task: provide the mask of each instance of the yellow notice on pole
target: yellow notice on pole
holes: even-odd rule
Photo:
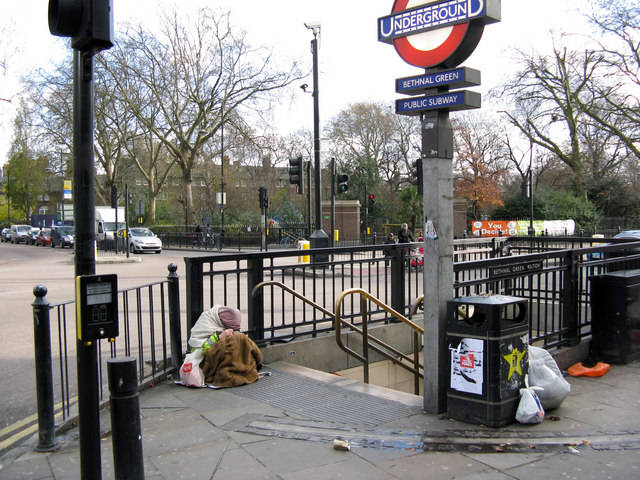
[[[334,241],[337,242],[339,241],[339,231],[340,230],[336,229],[334,231]]]

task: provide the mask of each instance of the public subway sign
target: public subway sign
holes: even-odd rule
[[[410,95],[423,92],[428,89],[443,86],[447,86],[453,89],[473,86],[477,86],[481,84],[481,71],[466,67],[462,67],[451,70],[447,70],[432,72],[426,74],[396,79],[396,92]]]
[[[496,22],[500,20],[500,2],[488,0],[441,0],[391,14],[378,20],[378,38],[380,42],[392,43],[394,39],[468,22],[472,20],[478,20],[485,24]]]
[[[432,110],[447,110],[451,111],[472,109],[481,107],[481,94],[476,92],[464,90],[443,94],[402,99],[396,100],[396,113],[403,115],[418,115],[422,112]]]

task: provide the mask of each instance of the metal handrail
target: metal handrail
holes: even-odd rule
[[[336,340],[339,347],[346,352],[363,362],[364,374],[364,382],[369,384],[369,348],[401,367],[414,374],[414,393],[419,395],[419,379],[424,377],[424,367],[419,361],[419,334],[424,334],[424,329],[391,307],[361,288],[353,288],[343,291],[336,302],[335,322]],[[368,333],[368,300],[374,303],[398,320],[413,328],[413,359],[404,353],[374,337],[370,337]],[[344,298],[359,293],[361,300],[362,330],[341,318],[341,311]],[[344,345],[340,336],[343,323],[352,330],[363,335],[362,354]],[[379,345],[388,351],[383,350],[374,344]],[[408,366],[404,361],[414,364]]]
[[[324,313],[327,317],[334,318],[336,334],[336,342],[341,349],[363,362],[364,372],[364,382],[369,384],[369,365],[368,352],[369,348],[396,364],[414,374],[414,392],[419,395],[419,379],[423,377],[424,368],[419,361],[419,334],[424,334],[424,329],[364,290],[357,288],[350,289],[342,292],[336,304],[336,313],[331,312],[279,281],[265,281],[256,285],[252,291],[252,297],[260,289],[270,286],[277,286],[299,299]],[[374,337],[368,335],[368,328],[367,324],[368,316],[367,300],[371,300],[397,319],[412,327],[414,334],[414,346],[413,359],[390,345]],[[344,298],[348,295],[361,293],[361,310],[363,314],[362,329],[340,318],[341,305]],[[342,323],[363,336],[363,351],[362,355],[344,345],[340,336]],[[408,365],[403,361],[412,362],[413,366]]]

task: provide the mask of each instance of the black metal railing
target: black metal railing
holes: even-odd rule
[[[362,288],[400,312],[406,313],[412,299],[423,291],[422,256],[419,244],[400,245],[381,245],[293,251],[283,250],[185,258],[186,267],[187,323],[189,328],[196,322],[202,311],[216,304],[229,305],[238,308],[247,319],[247,325],[242,327],[259,345],[275,341],[287,341],[302,336],[315,336],[320,333],[333,331],[332,319],[271,288],[266,288],[254,297],[250,295],[255,286],[264,281],[278,281],[297,291],[329,311],[333,311],[337,298],[342,291],[353,288]],[[384,310],[371,305],[372,323],[391,321]],[[345,317],[359,315],[358,306],[350,300],[344,311]],[[314,262],[314,255],[328,257],[327,263]]]
[[[138,385],[143,386],[160,381],[178,369],[182,360],[182,334],[180,328],[179,283],[176,266],[172,264],[168,266],[169,274],[166,280],[118,291],[119,313],[119,336],[112,341],[98,340],[98,363],[99,397],[101,402],[105,401],[106,361],[117,356],[136,357],[138,367]],[[50,325],[52,374],[50,379],[56,404],[57,417],[63,423],[69,418],[77,398],[75,304],[74,300],[51,305],[46,299],[46,287],[39,286],[33,291],[37,299],[34,303],[34,317],[39,319],[38,325]],[[41,399],[47,405],[50,399]]]
[[[640,243],[611,244],[585,248],[561,249],[557,238],[544,244],[537,239],[533,247],[545,252],[517,255],[513,252],[522,251],[517,241],[507,243],[511,248],[511,255],[485,260],[454,263],[454,297],[494,294],[512,295],[528,299],[530,311],[530,342],[540,344],[546,348],[556,348],[576,344],[591,335],[590,277],[611,271],[631,269],[640,267]],[[524,250],[533,248],[525,245]]]

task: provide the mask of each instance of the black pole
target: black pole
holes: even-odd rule
[[[114,479],[119,480],[144,480],[144,468],[137,378],[136,359],[129,357],[121,357],[119,358],[112,358],[107,361],[109,387],[110,391],[110,402],[113,452],[114,462]]]
[[[312,232],[311,207],[311,161],[305,162],[306,175],[306,179],[307,185],[306,184],[307,198],[306,212],[307,222],[307,238],[310,238]]]
[[[95,252],[93,246],[95,235],[95,209],[93,127],[93,53],[74,50],[74,78],[73,177],[74,221],[76,238],[75,253],[75,276],[95,275]],[[101,468],[97,348],[96,342],[85,342],[77,339],[77,371],[81,476],[82,480],[101,480]]]
[[[130,255],[129,252],[129,220],[128,222],[129,216],[129,195],[128,184],[125,184],[125,241],[126,255],[128,259]],[[116,221],[116,237],[118,229]]]
[[[169,274],[167,279],[168,281],[169,320],[171,352],[171,355],[174,366],[179,369],[182,362],[182,344],[180,318],[180,304],[179,277],[177,273],[177,265],[173,263],[168,265]]]
[[[331,220],[330,243],[331,247],[335,247],[335,191],[336,175],[335,158],[331,158]]]
[[[225,209],[226,205],[225,196],[224,169],[225,160],[224,153],[224,103],[221,108],[221,220],[220,243],[220,248],[223,246],[225,229]]]
[[[317,38],[319,31],[319,27],[313,27],[314,38],[311,42],[311,47],[313,59],[313,74],[314,122],[314,163],[315,219],[315,230],[310,237],[310,244],[311,248],[327,248],[329,245],[329,238],[322,228],[322,221],[321,180],[320,146],[319,107],[318,66],[318,42]],[[312,259],[313,263],[324,263],[328,262],[328,254],[322,254],[320,255],[312,255]]]
[[[55,423],[51,350],[50,327],[50,305],[46,298],[47,288],[41,284],[33,288],[35,299],[32,305],[33,309],[34,331],[35,363],[38,422],[38,443],[34,450],[41,452],[55,451],[59,446],[55,436]]]

